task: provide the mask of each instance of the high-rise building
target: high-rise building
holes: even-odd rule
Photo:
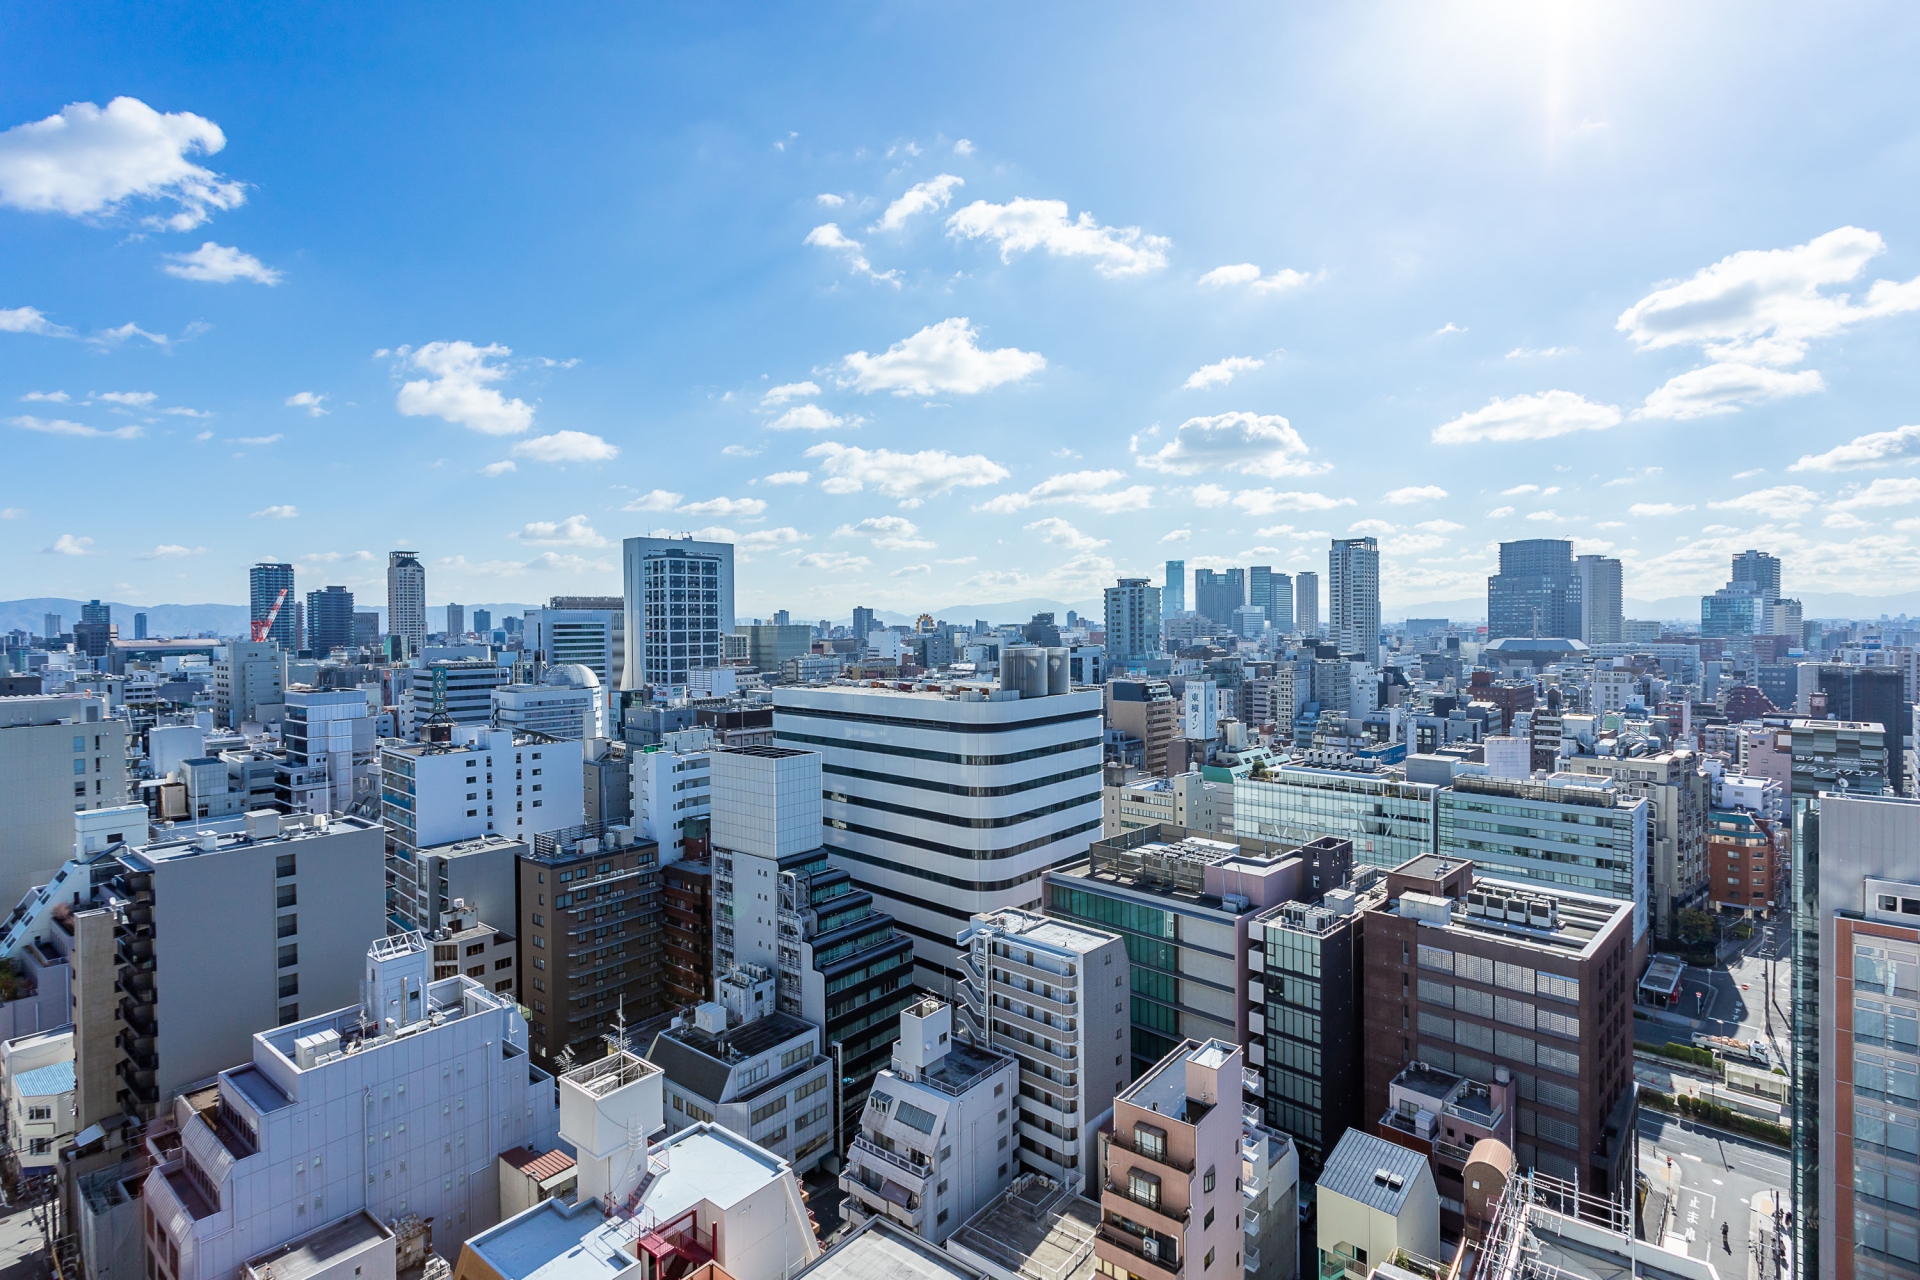
[[[637,691],[642,685],[687,686],[690,672],[722,665],[725,638],[734,634],[733,544],[696,541],[690,535],[678,538],[635,537],[624,540],[625,671],[620,688]]]
[[[337,649],[351,649],[354,645],[354,596],[345,586],[329,586],[319,591],[310,591],[307,595],[307,617],[308,647],[316,657],[324,658]]]
[[[1909,794],[1904,764],[1905,748],[1912,740],[1913,706],[1905,691],[1903,673],[1896,667],[1824,663],[1817,671],[1818,689],[1825,698],[1827,719],[1878,724],[1886,730],[1888,789],[1897,794]]]
[[[1781,593],[1781,560],[1770,554],[1750,549],[1732,556],[1729,586],[1734,589],[1746,589],[1747,593],[1769,600],[1779,599]]]
[[[1678,938],[1678,911],[1702,905],[1707,891],[1706,822],[1714,787],[1695,751],[1683,749],[1630,757],[1576,755],[1559,762],[1567,772],[1610,777],[1624,793],[1648,800],[1649,889],[1653,928],[1661,938]],[[1488,866],[1488,874],[1499,874]]]
[[[1847,1279],[1912,1275],[1920,1231],[1913,1149],[1920,1146],[1920,1031],[1920,805],[1912,799],[1827,793],[1795,799],[1795,851],[1791,860],[1793,984],[1790,1033],[1792,1089],[1794,1272]]]
[[[1499,572],[1487,578],[1488,637],[1492,639],[1508,636],[1579,638],[1582,630],[1581,574],[1575,573],[1571,541],[1559,539],[1527,539],[1499,544]]]
[[[1295,626],[1295,608],[1294,604],[1295,586],[1293,577],[1285,573],[1272,573],[1269,580],[1268,592],[1265,604],[1267,619],[1282,634],[1292,632]]]
[[[143,612],[137,612],[134,616],[134,638],[141,640],[148,639],[148,615]]]
[[[560,739],[579,740],[606,736],[608,721],[605,693],[592,672],[572,663],[549,667],[538,683],[497,684],[491,690],[493,724],[520,733],[542,734]]]
[[[110,718],[105,699],[70,695],[0,698],[0,813],[5,814],[5,839],[0,844],[0,897],[16,904],[31,887],[49,882],[74,850],[76,813],[121,806],[127,803],[127,722]]]
[[[414,673],[413,684],[406,692],[411,705],[411,730],[415,732],[430,720],[443,720],[462,725],[484,725],[493,722],[493,690],[512,681],[513,670],[478,657],[457,659],[436,658]]]
[[[292,564],[272,562],[259,562],[250,569],[250,621],[257,623],[265,620],[279,602],[279,612],[265,637],[277,643],[283,651],[297,652],[297,628],[295,614],[295,574]]]
[[[1162,618],[1169,618],[1178,616],[1186,611],[1185,560],[1167,560],[1165,564],[1163,584],[1161,592]]]
[[[64,634],[64,625],[62,615],[55,613],[49,612],[44,614],[43,621],[43,635],[45,639],[53,640]]]
[[[1218,572],[1208,569],[1195,569],[1194,574],[1194,608],[1199,615],[1221,626],[1230,625],[1235,611],[1246,603],[1245,569],[1229,568]]]
[[[466,612],[463,606],[450,602],[446,607],[446,617],[444,631],[450,643],[457,643],[466,633]]]
[[[1105,652],[1110,662],[1120,665],[1160,654],[1162,610],[1160,589],[1153,587],[1146,578],[1122,578],[1115,587],[1105,589]]]
[[[378,645],[380,633],[380,615],[375,611],[355,611],[352,616],[352,646],[356,649],[371,649]]]
[[[1173,698],[1169,684],[1160,680],[1112,679],[1104,685],[1105,724],[1110,730],[1141,743],[1139,765],[1150,773],[1163,776],[1169,773],[1168,750],[1182,735],[1183,708],[1180,700]]]
[[[488,609],[474,608],[472,616],[473,631],[483,637],[489,636],[492,630],[493,617]]]
[[[868,637],[875,628],[875,618],[873,609],[861,606],[855,606],[852,612],[851,629],[854,638],[863,647],[866,643]]]
[[[1294,601],[1295,631],[1304,635],[1314,635],[1319,632],[1321,615],[1319,574],[1311,571],[1303,571],[1296,575],[1294,581]]]
[[[667,1006],[676,1009],[713,999],[713,918],[712,869],[710,861],[684,859],[668,863],[663,870],[662,976]]]
[[[1889,775],[1892,736],[1878,722],[1796,719],[1790,722],[1789,738],[1791,746],[1790,797],[1796,804],[1828,791],[1879,794],[1892,790]]]
[[[344,813],[360,802],[374,800],[375,721],[365,693],[360,689],[316,689],[299,684],[285,691],[285,709],[281,732],[287,759],[277,779],[276,791],[286,812]]]
[[[1332,540],[1329,555],[1329,633],[1343,653],[1358,654],[1370,663],[1378,660],[1381,616],[1380,601],[1379,553],[1377,539],[1370,537]]]
[[[780,672],[787,661],[812,654],[812,629],[805,625],[760,624],[735,626],[735,636],[744,635],[747,641],[747,657],[749,666],[761,672]]]
[[[824,756],[826,847],[835,864],[846,868],[913,937],[920,984],[947,994],[961,975],[955,936],[975,913],[1036,902],[1044,870],[1081,858],[1100,827],[1102,750],[1101,691],[1072,690],[1061,669],[1058,691],[995,701],[976,691],[948,693],[848,687],[781,687],[773,694],[776,745],[820,752]]]
[[[1261,609],[1263,618],[1268,621],[1273,620],[1272,603],[1273,571],[1270,566],[1251,566],[1248,571],[1248,592],[1247,605]]]
[[[111,606],[103,603],[97,599],[92,599],[81,607],[81,623],[103,626],[111,624]]]
[[[284,703],[285,654],[277,643],[269,639],[261,642],[234,642],[229,645],[227,660],[214,664],[215,722],[220,725],[235,728],[258,718],[261,707]]]
[[[426,613],[425,570],[415,551],[390,551],[387,573],[387,633],[401,639],[408,657],[419,655],[424,647],[427,632]]]
[[[581,743],[572,741],[560,742],[480,725],[456,725],[442,738],[421,742],[388,742],[381,749],[382,819],[395,846],[416,849],[498,833],[529,843],[535,835],[578,826],[583,813]]]
[[[617,710],[617,699],[612,694],[623,688],[626,671],[626,605],[622,597],[557,596],[550,599],[546,608],[527,610],[524,620],[524,648],[547,664],[579,664],[593,671],[608,694],[609,710]]]
[[[1574,560],[1575,575],[1578,579],[1581,605],[1579,633],[1577,637],[1589,645],[1622,642],[1623,584],[1622,563],[1619,559],[1594,555],[1581,555]]]

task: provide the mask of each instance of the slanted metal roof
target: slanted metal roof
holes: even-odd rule
[[[1428,1171],[1426,1158],[1414,1151],[1352,1127],[1342,1137],[1318,1176],[1317,1185],[1321,1193],[1332,1192],[1377,1210],[1397,1217],[1421,1175]]]

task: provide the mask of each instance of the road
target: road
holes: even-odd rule
[[[1680,1119],[1642,1109],[1638,1165],[1656,1191],[1674,1190],[1675,1213],[1668,1230],[1693,1235],[1687,1249],[1691,1256],[1711,1261],[1722,1276],[1743,1277],[1747,1274],[1748,1208],[1754,1196],[1769,1188],[1789,1188],[1789,1161],[1786,1153],[1774,1147],[1690,1125]],[[1726,1246],[1721,1243],[1720,1227],[1723,1221],[1729,1226]]]
[[[1682,995],[1674,1012],[1703,1020],[1702,1032],[1747,1040],[1762,1039],[1769,1043],[1775,1065],[1787,1066],[1791,973],[1786,920],[1757,923],[1754,938],[1722,968],[1708,969],[1691,966],[1684,968]],[[1693,1030],[1653,1021],[1636,1023],[1636,1038],[1657,1042],[1665,1041],[1690,1042]]]

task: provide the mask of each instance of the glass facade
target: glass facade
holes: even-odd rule
[[[1449,789],[1438,794],[1438,836],[1440,852],[1471,859],[1488,877],[1532,882],[1548,889],[1565,888],[1636,904],[1635,939],[1643,937],[1648,927],[1647,802],[1620,795],[1616,804],[1606,805]],[[1534,788],[1550,790],[1539,784],[1517,783],[1508,789]]]
[[[1192,979],[1182,978],[1179,914],[1118,896],[1112,896],[1052,880],[1048,881],[1047,914],[1119,933],[1128,952],[1130,975],[1130,1043],[1132,1075],[1138,1077],[1179,1046],[1183,1039],[1217,1036],[1231,1040],[1238,1035],[1235,1026],[1206,1018],[1207,1025],[1195,1026],[1195,1021],[1206,1017],[1182,999],[1182,986]]]
[[[1343,1130],[1358,1122],[1361,1064],[1359,1059],[1357,934],[1359,915],[1338,916],[1327,909],[1290,902],[1263,916],[1264,1011],[1263,1072],[1265,1123],[1290,1135],[1299,1146],[1303,1182],[1316,1171]]]
[[[1262,781],[1237,778],[1234,784],[1234,834],[1301,845],[1326,835],[1353,841],[1355,865],[1391,868],[1437,850],[1436,786],[1407,782],[1399,775],[1285,767]]]

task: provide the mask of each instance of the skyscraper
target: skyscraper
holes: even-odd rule
[[[77,653],[98,658],[107,654],[110,641],[118,636],[111,620],[111,607],[95,599],[82,606],[81,620],[74,628],[74,646]]]
[[[417,654],[424,648],[426,633],[425,571],[415,551],[390,551],[387,575],[387,633],[403,639],[408,657]]]
[[[1744,584],[1750,585],[1750,593],[1768,600],[1779,598],[1781,591],[1781,560],[1770,554],[1750,549],[1731,557],[1730,587],[1737,590]]]
[[[1376,538],[1332,539],[1329,555],[1329,632],[1343,653],[1359,654],[1370,662],[1377,662],[1381,621],[1379,591],[1379,553]]]
[[[1248,596],[1245,604],[1262,609],[1265,617],[1270,623],[1274,618],[1271,606],[1273,572],[1270,566],[1253,566],[1248,571]]]
[[[250,621],[257,623],[266,619],[273,610],[277,600],[281,601],[279,612],[265,638],[278,643],[284,652],[296,649],[297,633],[294,604],[295,575],[292,564],[260,561],[250,569]],[[284,600],[279,595],[283,589],[286,593]]]
[[[636,537],[624,540],[625,660],[624,689],[637,690],[643,685],[686,685],[689,671],[720,666],[724,655],[724,638],[734,633],[733,544],[697,541],[686,535],[678,538]]]
[[[875,621],[873,609],[867,607],[857,606],[853,608],[851,629],[855,638],[863,645],[874,628]]]
[[[473,612],[473,630],[483,637],[488,636],[492,629],[492,616],[490,610],[477,608]]]
[[[1167,560],[1165,564],[1164,584],[1161,591],[1162,613],[1164,619],[1178,616],[1186,611],[1185,560]]]
[[[1246,604],[1245,569],[1230,568],[1219,572],[1207,569],[1197,569],[1194,573],[1194,609],[1201,616],[1224,626],[1232,624],[1235,610]]]
[[[1499,572],[1488,579],[1488,638],[1509,636],[1579,638],[1581,629],[1581,578],[1574,572],[1571,541],[1559,539],[1527,539],[1499,544]]]
[[[1294,580],[1294,607],[1295,631],[1308,635],[1317,634],[1320,624],[1320,587],[1318,574],[1311,571],[1304,571],[1297,574]]]
[[[450,642],[457,642],[458,638],[466,635],[466,622],[464,606],[450,602],[446,607],[446,618],[445,631]]]
[[[1291,575],[1284,573],[1273,573],[1270,578],[1268,596],[1266,604],[1268,619],[1279,632],[1284,633],[1292,631],[1295,625],[1295,582]]]
[[[1162,593],[1145,578],[1122,578],[1115,587],[1105,590],[1106,652],[1111,663],[1124,664],[1132,660],[1158,655],[1161,651]]]
[[[325,657],[337,648],[351,648],[354,643],[353,627],[354,597],[345,586],[329,586],[322,590],[309,592],[307,596],[307,625],[310,651],[317,657]]]
[[[148,639],[148,621],[147,614],[143,612],[134,614],[134,623],[135,639]]]
[[[1701,598],[1701,631],[1703,636],[1736,638],[1775,633],[1776,611],[1785,603],[1795,608],[1783,612],[1780,621],[1784,630],[1799,602],[1780,602],[1781,562],[1776,556],[1750,549],[1731,557],[1730,578],[1727,587]]]
[[[1589,645],[1620,642],[1623,638],[1623,586],[1621,560],[1595,555],[1581,555],[1575,561],[1575,573],[1580,591],[1579,638]]]

